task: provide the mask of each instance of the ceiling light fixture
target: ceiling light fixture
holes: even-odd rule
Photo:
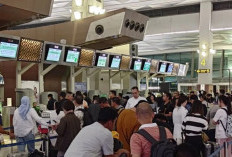
[[[75,19],[77,20],[81,19],[81,13],[77,11],[75,11],[74,14]]]
[[[82,6],[82,0],[75,0],[76,6]]]
[[[217,53],[216,52],[216,50],[210,49],[210,53],[213,54]]]
[[[204,50],[202,53],[203,58],[204,57],[206,57],[206,52]]]
[[[202,44],[202,49],[206,50],[206,48],[207,48],[205,44]]]

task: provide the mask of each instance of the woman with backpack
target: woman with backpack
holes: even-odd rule
[[[79,95],[78,95],[74,97],[74,103],[75,107],[74,114],[78,117],[80,121],[81,127],[82,128],[84,123],[83,118],[84,118],[84,114],[83,110],[84,110],[83,100],[83,96]]]
[[[203,115],[204,114],[203,105],[200,100],[195,100],[193,103],[191,113],[187,115],[184,119],[182,126],[182,129],[185,135],[185,142],[190,144],[197,149],[198,156],[200,157],[200,153],[204,154],[205,147],[203,143],[202,134],[202,132],[207,130],[208,126],[208,123],[206,119]]]
[[[226,142],[230,141],[231,139],[232,138],[228,138],[226,134],[227,120],[228,115],[232,114],[231,113],[231,103],[228,97],[222,95],[218,97],[219,102],[219,106],[220,108],[221,109],[217,110],[216,114],[213,119],[213,122],[216,126],[216,130],[215,137],[217,141],[220,145],[222,145]],[[229,145],[227,149],[227,157],[232,157],[231,152],[231,145]],[[223,148],[220,153],[220,156],[223,157],[224,157],[225,154],[225,150]]]

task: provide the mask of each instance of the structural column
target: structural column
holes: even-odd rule
[[[213,54],[210,53],[213,48],[213,35],[211,31],[211,24],[212,8],[212,4],[210,1],[204,0],[206,1],[201,2],[200,7],[200,24],[199,31],[200,29],[199,36],[199,59],[198,68],[201,69],[210,69],[210,72],[208,73],[199,73],[198,76],[198,84],[201,84],[201,89],[204,90],[205,90],[205,85],[208,84],[212,84],[212,80],[213,62]]]

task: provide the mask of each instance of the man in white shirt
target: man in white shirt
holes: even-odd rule
[[[132,87],[132,89],[131,89],[133,97],[129,99],[127,103],[125,108],[127,109],[131,109],[132,108],[141,100],[145,100],[146,102],[146,98],[142,97],[139,96],[139,92],[138,87],[134,86],[136,87]]]
[[[113,130],[117,116],[117,112],[112,108],[108,107],[105,107],[100,110],[98,121],[90,125],[83,128],[75,138],[68,149],[65,154],[65,157],[103,157],[101,156],[108,157],[118,157],[123,153],[127,153],[125,154],[129,155],[127,151],[122,149],[121,148],[118,152],[114,153],[113,148],[113,139],[111,131]]]

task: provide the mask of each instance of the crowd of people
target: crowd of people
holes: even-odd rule
[[[205,136],[210,141],[219,143],[221,146],[232,139],[226,135],[227,116],[231,114],[231,95],[222,90],[218,93],[213,94],[208,94],[204,91],[194,92],[193,91],[188,94],[184,94],[177,91],[172,94],[165,92],[159,98],[150,92],[147,98],[141,97],[137,86],[131,89],[131,99],[127,96],[123,97],[121,93],[111,90],[108,98],[95,95],[92,100],[85,94],[78,91],[74,94],[70,92],[61,92],[59,95],[59,101],[54,100],[52,93],[48,95],[48,100],[47,109],[51,111],[51,124],[46,123],[40,116],[35,104],[33,108],[30,108],[29,99],[26,95],[22,98],[20,107],[15,111],[13,120],[14,130],[14,135],[7,132],[11,136],[15,136],[18,142],[26,141],[35,139],[37,123],[51,128],[52,131],[55,131],[58,137],[54,145],[56,151],[55,156],[60,157],[103,157],[123,156],[142,157],[150,157],[154,152],[152,152],[154,141],[162,141],[164,136],[167,139],[173,139],[174,142],[170,144],[174,147],[173,156],[180,157],[184,156],[193,157],[205,156],[206,149],[204,144]],[[31,143],[26,146],[31,154],[35,149],[34,143]],[[231,157],[231,147],[228,145],[227,152],[228,157]],[[25,151],[25,145],[18,146],[18,151]],[[225,155],[223,148],[220,153],[222,157]]]

